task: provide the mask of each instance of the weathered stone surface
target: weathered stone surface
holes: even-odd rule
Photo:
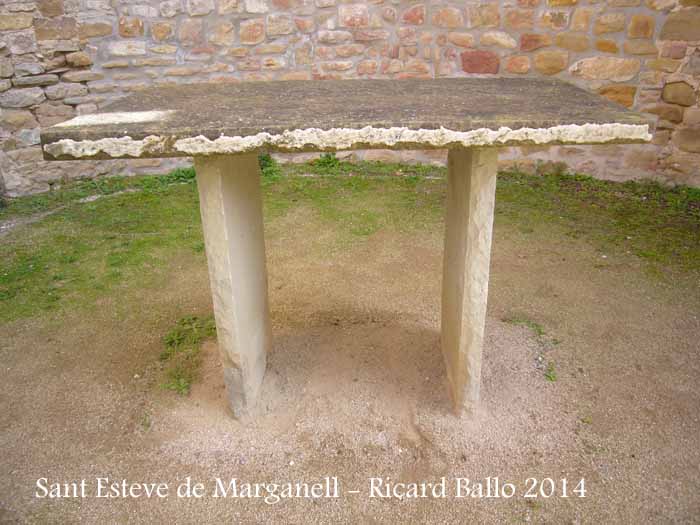
[[[178,38],[183,46],[190,47],[198,45],[202,43],[204,38],[203,31],[203,24],[202,20],[198,18],[186,19],[180,25],[178,32]],[[243,29],[241,29],[241,33],[243,34]],[[243,27],[243,22],[240,26]]]
[[[0,111],[0,127],[14,131],[21,129],[29,129],[37,127],[38,123],[31,111],[23,110],[12,110],[4,109]]]
[[[326,71],[345,71],[350,70],[354,66],[353,62],[349,61],[336,61],[332,62],[328,62],[321,64],[322,69]]]
[[[91,58],[86,52],[80,51],[67,54],[65,58],[69,66],[74,67],[88,67],[93,63]]]
[[[687,62],[684,66],[682,72],[689,75],[700,75],[700,49],[696,49],[694,53],[689,57]]]
[[[75,112],[74,108],[57,101],[53,102],[42,103],[36,110],[36,115],[40,125],[46,127],[66,120],[74,116]]]
[[[45,67],[41,63],[35,62],[23,62],[15,64],[14,69],[14,76],[19,76],[38,75],[45,72]]]
[[[306,18],[294,17],[294,23],[297,30],[303,33],[308,33],[313,32],[316,26],[313,18]]]
[[[498,55],[490,51],[482,50],[475,50],[471,51],[465,51],[460,54],[462,67],[463,71],[469,73],[492,74],[498,73],[500,62]]]
[[[467,78],[412,81],[370,80],[285,83],[268,82],[227,84],[156,86],[112,103],[108,108],[109,112],[174,110],[163,120],[155,114],[155,120],[146,122],[104,118],[93,124],[44,129],[41,137],[46,145],[61,139],[94,141],[103,138],[129,137],[127,145],[104,141],[86,156],[109,152],[109,156],[131,155],[144,157],[245,151],[265,147],[273,150],[346,149],[386,146],[388,139],[393,146],[398,137],[392,127],[406,127],[398,145],[414,148],[419,144],[438,149],[456,140],[462,145],[518,144],[524,141],[579,143],[621,140],[646,140],[647,120],[572,85],[547,79],[497,78]],[[614,124],[600,133],[589,134],[567,124]],[[539,134],[518,132],[525,121],[530,128],[542,128]],[[74,155],[58,147],[45,150],[61,157]],[[349,127],[356,131],[340,132],[333,130]],[[326,132],[304,130],[310,125]],[[512,128],[512,132],[494,131],[505,128]],[[373,131],[364,129],[371,124]]]
[[[568,53],[564,51],[547,50],[537,52],[534,57],[534,68],[540,73],[546,75],[554,75],[566,69],[568,62]]]
[[[59,16],[64,14],[64,9],[63,0],[39,0],[37,3],[37,7],[42,16],[47,17],[52,17]]]
[[[449,32],[447,35],[448,42],[459,47],[463,47],[466,48],[474,46],[474,39],[473,35],[469,33],[459,32]]]
[[[545,11],[540,18],[539,24],[542,28],[554,30],[561,30],[567,27],[569,20],[569,15],[567,12],[557,11]]]
[[[694,153],[700,153],[700,127],[694,128],[681,128],[674,133],[672,141],[681,150]]]
[[[641,111],[654,114],[665,120],[678,123],[682,121],[683,117],[683,108],[679,106],[670,104],[659,103],[646,106],[640,108]]]
[[[245,12],[249,13],[258,14],[267,13],[269,9],[268,5],[266,0],[243,0],[244,4]]]
[[[683,123],[688,126],[695,127],[700,127],[700,108],[687,108],[684,113]]]
[[[526,33],[521,35],[520,42],[520,50],[524,52],[528,52],[537,49],[548,46],[552,44],[552,40],[550,34],[534,34]]]
[[[571,21],[571,25],[570,30],[572,31],[583,32],[589,29],[592,16],[592,10],[588,8],[577,8],[574,12]]]
[[[655,59],[647,60],[645,63],[648,69],[670,73],[676,72],[680,66],[681,62],[680,60],[677,60],[665,58],[659,58]]]
[[[171,54],[176,52],[178,48],[176,46],[168,44],[163,44],[159,45],[151,46],[149,49],[150,52],[160,54]]]
[[[472,28],[478,27],[491,28],[497,28],[500,24],[500,11],[499,6],[496,2],[477,6],[472,6],[468,7],[469,19],[469,27]]]
[[[37,44],[35,32],[30,30],[24,30],[22,31],[6,33],[2,36],[11,54],[20,55],[36,52],[37,50]]]
[[[547,5],[551,7],[564,7],[573,6],[577,4],[579,0],[547,0]]]
[[[687,82],[671,82],[664,86],[662,94],[662,99],[666,102],[683,106],[691,106],[695,104],[697,97],[693,88]]]
[[[694,8],[690,9],[685,9],[670,13],[666,19],[660,33],[659,37],[661,40],[696,41],[700,41],[700,8]]]
[[[572,65],[569,71],[572,75],[591,80],[609,80],[619,82],[630,80],[639,72],[641,65],[639,59],[600,56],[580,60]]]
[[[616,42],[612,40],[606,39],[600,39],[596,41],[596,50],[607,53],[618,53],[619,48]]]
[[[623,31],[625,27],[625,17],[624,13],[602,13],[596,20],[594,24],[594,34],[598,35],[603,34]]]
[[[17,13],[15,14],[0,14],[0,31],[9,31],[25,29],[32,27],[33,18],[31,14],[23,13]]]
[[[46,71],[57,73],[63,72],[66,68],[67,63],[64,55],[59,54],[44,62],[45,67]]]
[[[169,18],[175,17],[178,13],[182,12],[182,5],[180,0],[166,0],[159,3],[159,10],[160,14],[164,17]]]
[[[8,90],[12,87],[12,82],[8,79],[4,79],[0,80],[0,92],[4,92]]]
[[[660,56],[664,57],[669,58],[677,59],[685,57],[688,45],[684,42],[667,42],[662,43]]]
[[[336,47],[335,50],[336,56],[344,58],[361,55],[364,54],[365,46],[358,44],[344,44]]]
[[[365,42],[385,40],[389,37],[389,33],[387,31],[383,30],[359,29],[354,34],[354,39],[359,42]]]
[[[505,27],[508,29],[518,31],[534,29],[534,9],[511,9],[506,11],[505,16]]]
[[[617,103],[629,108],[633,106],[637,89],[636,86],[630,85],[615,84],[611,85],[605,86],[598,90],[599,94]]]
[[[177,60],[173,57],[152,56],[152,57],[132,59],[133,66],[137,67],[160,66],[169,66],[177,64]],[[128,80],[139,78],[139,75],[131,74],[125,74],[123,75],[130,75],[121,79]],[[110,83],[106,88],[107,92],[113,89]],[[120,74],[113,74],[114,79],[120,78]],[[90,89],[94,89],[92,85]]]
[[[49,19],[37,19],[34,26],[37,41],[52,40],[70,39],[77,36],[77,24],[75,18],[65,17],[60,17]]]
[[[629,38],[650,38],[653,36],[655,27],[655,19],[651,16],[640,14],[634,14],[630,19],[627,29],[627,34]]]
[[[402,17],[402,21],[405,23],[415,25],[420,25],[424,23],[426,15],[426,10],[425,5],[419,4],[410,8],[403,12]]]
[[[234,13],[238,11],[240,6],[240,0],[218,0],[218,14],[227,14]]]
[[[151,25],[151,35],[153,39],[159,42],[166,40],[173,35],[174,31],[173,23],[168,22],[156,22]],[[215,34],[217,29],[214,29]]]
[[[279,15],[269,15],[267,18],[267,34],[271,36],[276,36],[289,34],[293,32],[295,27],[292,18],[288,15],[281,14]]]
[[[530,69],[530,58],[527,56],[512,56],[507,59],[506,64],[506,71],[510,73],[521,74],[526,74]]]
[[[28,107],[39,104],[46,99],[43,89],[37,87],[31,87],[33,88],[21,89],[11,89],[0,94],[0,107],[13,108],[21,108]]]
[[[517,46],[517,42],[512,36],[507,33],[499,31],[486,31],[481,37],[480,44],[486,46],[493,45],[509,49],[515,49]]]
[[[78,27],[78,35],[80,39],[86,39],[107,36],[111,35],[113,32],[113,25],[105,22],[95,22],[93,23],[81,23]]]
[[[0,78],[7,78],[11,77],[14,73],[14,66],[10,58],[4,58],[0,57]]]
[[[68,82],[63,82],[58,84],[47,87],[45,91],[46,97],[50,100],[57,100],[69,97],[78,97],[88,95],[88,88],[84,84]]]
[[[627,40],[624,44],[623,49],[626,54],[639,55],[651,55],[656,56],[658,53],[658,49],[653,42],[654,41],[648,40],[636,39],[634,40]]]
[[[360,75],[371,75],[375,74],[378,68],[378,63],[374,60],[365,60],[358,63],[357,68],[357,73]]]
[[[186,0],[186,7],[187,13],[191,16],[203,16],[208,14],[214,10],[214,0]]]
[[[121,17],[119,20],[119,34],[121,37],[128,38],[143,36],[144,34],[144,26],[143,22],[140,18],[132,17]]]
[[[248,45],[254,45],[262,42],[265,37],[265,32],[264,21],[261,17],[256,19],[245,20],[240,23],[240,34],[239,36],[241,44]]]
[[[218,22],[213,28],[209,37],[209,41],[214,44],[220,46],[231,46],[235,40],[235,30],[234,25],[230,22],[224,21],[222,22]]]
[[[343,4],[339,6],[339,25],[342,27],[347,27],[356,28],[369,26],[369,14],[367,6],[364,4]]]
[[[110,42],[108,46],[108,53],[114,56],[131,56],[146,55],[146,47],[145,42],[133,40],[135,41],[118,41]]]
[[[435,11],[432,17],[432,24],[438,27],[452,29],[460,27],[464,25],[464,18],[461,10],[453,7],[442,7],[435,10]]]
[[[645,5],[650,9],[658,11],[664,11],[669,10],[676,6],[679,0],[645,0]]]
[[[22,77],[17,77],[13,79],[13,85],[20,87],[33,86],[46,86],[58,83],[59,79],[58,75],[52,74],[41,74],[43,75],[38,75]]]
[[[583,52],[589,49],[590,43],[588,36],[586,34],[582,33],[563,32],[557,34],[556,37],[555,42],[558,47],[572,51],[579,52]]]
[[[68,82],[85,82],[92,81],[101,80],[105,77],[100,73],[92,71],[84,70],[82,71],[68,71],[62,75],[61,80]]]

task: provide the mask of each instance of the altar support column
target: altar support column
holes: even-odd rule
[[[489,272],[497,167],[497,150],[493,148],[477,149],[451,149],[448,155],[448,174],[442,291],[441,344],[446,366],[450,393],[457,413],[475,406],[479,399],[482,349],[487,303]]]
[[[235,417],[239,419],[249,415],[256,402],[266,368],[266,355],[271,343],[260,175],[257,153],[233,156],[194,157],[203,229],[217,331],[218,342],[229,404]]]

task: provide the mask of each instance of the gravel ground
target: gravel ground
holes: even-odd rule
[[[474,412],[458,417],[450,412],[439,345],[439,300],[442,232],[407,234],[381,232],[349,248],[332,248],[332,232],[320,233],[301,209],[269,229],[268,240],[271,303],[275,340],[257,417],[244,425],[228,417],[215,341],[204,344],[202,376],[187,398],[162,390],[158,360],[162,336],[179,316],[211,311],[206,270],[195,256],[171,261],[166,282],[151,291],[125,289],[91,309],[5,325],[0,346],[0,446],[3,450],[0,483],[0,522],[272,523],[504,523],[629,523],[694,522],[700,514],[700,420],[700,327],[697,285],[669,275],[664,281],[647,277],[636,259],[605,260],[583,241],[496,230],[483,369],[483,403]],[[262,498],[213,498],[217,478],[252,483],[318,482],[328,476],[338,478],[339,498],[285,499],[271,505]],[[168,498],[95,498],[97,477],[134,482],[166,482],[171,489]],[[370,498],[370,478],[380,478],[386,484],[446,481],[446,498]],[[455,497],[456,478],[469,478],[471,489],[490,478],[515,485],[514,497]],[[64,482],[87,479],[88,498],[34,498],[38,478]],[[524,498],[530,478],[556,481],[554,497]],[[205,497],[177,498],[176,488],[187,479],[204,484]],[[543,327],[544,336],[505,320],[513,317],[530,319]],[[553,365],[557,381],[546,380],[537,358]],[[572,493],[581,479],[585,479],[585,499]],[[560,497],[565,478],[569,497]]]

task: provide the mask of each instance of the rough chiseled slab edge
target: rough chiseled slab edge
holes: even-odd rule
[[[128,136],[90,140],[63,139],[43,145],[44,157],[55,160],[198,156],[245,153],[257,151],[297,152],[314,151],[334,151],[358,149],[438,149],[459,147],[582,144],[640,143],[649,142],[652,138],[647,124],[597,123],[560,125],[544,128],[482,128],[466,131],[456,131],[444,128],[434,129],[411,129],[403,127],[384,128],[368,126],[361,128],[335,128],[324,130],[316,128],[289,130],[277,135],[263,132],[248,136],[221,136],[212,140],[202,135],[180,138],[162,135],[149,135],[142,139],[133,139]]]

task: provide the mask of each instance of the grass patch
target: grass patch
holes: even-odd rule
[[[528,328],[536,335],[538,339],[542,340],[546,334],[543,326],[536,322],[530,319],[523,316],[516,315],[512,315],[501,319],[506,323],[515,325],[524,326]]]
[[[546,368],[544,372],[544,376],[547,381],[554,382],[557,380],[557,375],[555,369],[554,363],[553,361],[549,361]]]
[[[164,363],[164,372],[166,380],[162,386],[167,389],[172,390],[182,395],[188,395],[192,384],[196,380],[201,362],[201,345],[204,340],[215,336],[216,330],[213,316],[203,317],[189,316],[178,320],[174,328],[164,337],[164,349],[160,355],[160,361]]]
[[[144,190],[152,192],[163,192],[171,185],[179,183],[191,183],[195,177],[195,171],[192,167],[176,169],[165,175],[153,175],[134,177],[119,176],[69,182],[62,185],[55,185],[52,191],[40,194],[16,198],[5,198],[4,206],[0,206],[0,221],[28,216],[61,208],[87,197],[112,195],[121,192],[137,190]]]
[[[165,272],[166,262],[187,252],[204,261],[204,246],[202,238],[194,169],[178,169],[164,176],[115,177],[73,182],[46,194],[7,200],[0,210],[0,221],[48,211],[55,212],[36,223],[19,227],[2,237],[0,244],[0,323],[33,316],[61,308],[89,308],[97,298],[116,293],[122,288],[141,289],[154,285]],[[700,190],[684,187],[666,188],[653,183],[613,183],[580,176],[552,175],[532,176],[511,172],[498,175],[496,218],[497,230],[524,235],[563,235],[584,239],[609,256],[634,254],[646,261],[650,274],[662,277],[671,269],[700,274]],[[445,169],[441,167],[370,162],[349,163],[329,154],[309,163],[279,165],[269,154],[260,156],[266,224],[274,230],[275,221],[298,207],[309,208],[322,225],[333,232],[333,242],[344,248],[382,230],[406,232],[428,229],[440,232],[444,213]],[[106,197],[89,202],[78,202],[92,194]]]
[[[497,224],[515,224],[522,233],[531,233],[553,224],[563,227],[565,235],[575,238],[584,238],[606,253],[631,253],[649,262],[652,270],[671,265],[682,270],[700,272],[700,189],[681,186],[669,188],[654,182],[632,182],[619,183],[604,181],[581,175],[554,175],[530,176],[520,173],[508,172],[499,174],[496,207]]]

